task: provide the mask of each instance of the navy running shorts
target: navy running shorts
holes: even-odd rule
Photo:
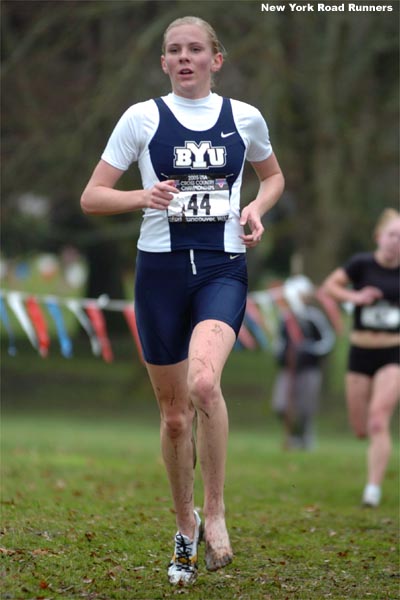
[[[350,346],[348,364],[348,371],[362,374],[373,377],[378,370],[383,367],[390,364],[400,364],[400,347],[399,345],[381,348],[366,348],[355,346]]]
[[[137,256],[135,290],[135,308],[138,330],[145,360],[150,364],[161,365],[175,364],[187,358],[190,340],[193,329],[199,322],[210,319],[221,321],[231,326],[237,336],[241,326],[245,312],[248,287],[246,253],[231,254],[220,251],[194,250],[185,250],[162,253],[143,252],[139,250]]]

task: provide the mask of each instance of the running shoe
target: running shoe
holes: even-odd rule
[[[379,486],[368,484],[365,488],[363,493],[362,504],[366,507],[371,507],[375,508],[379,505],[381,498],[381,489]]]
[[[201,537],[201,520],[197,512],[194,510],[195,522],[196,522],[194,539],[190,540],[187,536],[182,534],[178,531],[175,536],[175,547],[174,554],[168,567],[168,578],[170,583],[176,585],[187,585],[193,583],[197,577],[198,561],[197,550]]]

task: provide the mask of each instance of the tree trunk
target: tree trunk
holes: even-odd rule
[[[110,299],[124,299],[122,260],[120,254],[120,245],[112,240],[98,240],[95,245],[88,246],[85,250],[88,267],[87,297],[92,298],[98,298],[103,295],[107,295]],[[111,332],[119,332],[126,331],[126,324],[121,313],[114,311],[104,311],[105,316],[108,329]]]

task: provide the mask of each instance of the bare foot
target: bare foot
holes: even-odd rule
[[[204,535],[206,548],[205,549],[205,554],[206,568],[210,571],[215,571],[226,566],[227,565],[232,562],[233,555],[226,526],[224,519],[221,519],[210,522],[211,521],[206,522]]]

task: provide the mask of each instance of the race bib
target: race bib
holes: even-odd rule
[[[379,303],[372,306],[365,306],[361,308],[360,319],[362,324],[365,328],[383,330],[392,330],[398,328],[400,325],[400,308],[396,306],[392,306],[385,303]]]
[[[171,222],[215,222],[228,220],[230,209],[230,195],[229,188],[226,177],[217,175],[207,174],[190,174],[179,176],[178,180],[175,175],[169,178],[174,181],[175,186],[180,192],[175,195],[168,208],[168,220]]]

